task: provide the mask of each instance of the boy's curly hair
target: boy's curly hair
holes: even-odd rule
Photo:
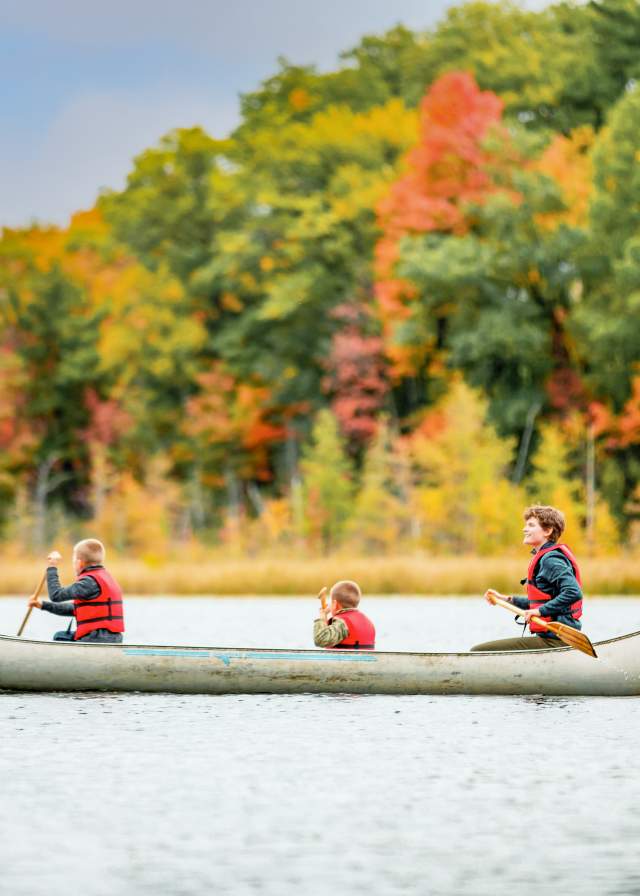
[[[533,505],[524,510],[524,519],[527,520],[534,516],[537,519],[543,529],[550,529],[551,533],[549,539],[554,542],[558,541],[565,529],[565,518],[563,513],[556,508],[546,505]]]

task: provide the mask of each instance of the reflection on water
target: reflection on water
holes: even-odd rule
[[[299,695],[247,696],[0,694],[0,779],[2,783],[1,892],[13,896],[62,896],[74,889],[86,896],[145,894],[373,894],[573,894],[631,894],[640,892],[640,872],[636,846],[640,833],[636,739],[640,703],[635,698],[395,697]],[[313,601],[129,601],[129,641],[143,642],[295,647],[308,646]],[[462,649],[480,640],[512,634],[514,624],[477,600],[393,600],[369,603],[385,649]],[[584,628],[594,640],[638,628],[640,606],[636,600],[590,602]],[[0,600],[0,631],[12,632],[25,604]],[[32,636],[47,637],[57,627],[55,618],[34,613]]]

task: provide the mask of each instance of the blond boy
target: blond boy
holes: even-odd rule
[[[375,627],[369,618],[358,609],[361,598],[361,592],[358,584],[348,579],[335,583],[330,592],[330,607],[320,606],[320,617],[314,621],[314,646],[332,649],[373,649],[375,645]]]
[[[61,586],[58,574],[58,566],[63,557],[55,550],[48,555],[47,582],[49,600],[31,598],[30,605],[57,615],[75,617],[77,627],[73,632],[70,625],[68,630],[55,633],[53,640],[64,641],[78,641],[98,643],[121,643],[124,630],[124,621],[122,591],[116,581],[104,566],[105,554],[104,545],[96,539],[90,538],[79,542],[74,546],[72,560],[76,581],[67,587]]]

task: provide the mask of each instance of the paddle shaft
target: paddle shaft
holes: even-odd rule
[[[33,608],[31,605],[28,609],[17,633],[17,637],[20,637],[28,621]],[[39,597],[40,594],[44,586],[46,579],[46,568],[36,589],[31,599]]]
[[[492,602],[495,604],[507,609],[516,615],[520,615],[524,612],[511,603],[500,598],[492,597]],[[536,615],[531,618],[534,618],[536,622],[547,630],[550,630],[550,628],[541,616]]]

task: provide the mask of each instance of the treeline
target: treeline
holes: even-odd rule
[[[136,159],[124,190],[103,195],[92,210],[75,215],[68,228],[4,229],[0,244],[0,519],[3,539],[36,548],[54,535],[85,532],[89,524],[123,552],[196,539],[246,549],[395,551],[402,545],[446,552],[500,550],[517,538],[520,508],[534,499],[565,507],[573,540],[594,548],[636,542],[640,497],[640,55],[640,4],[635,0],[602,0],[586,4],[562,3],[533,13],[508,3],[457,5],[434,30],[418,34],[399,26],[383,36],[368,36],[328,75],[282,62],[277,73],[242,100],[242,123],[228,139],[215,139],[198,128],[173,131]]]

